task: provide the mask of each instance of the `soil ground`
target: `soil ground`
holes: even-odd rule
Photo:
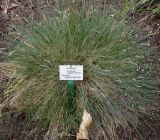
[[[38,14],[38,10],[46,9],[50,7],[50,3],[44,0],[1,0],[0,3],[0,96],[4,95],[4,90],[9,79],[9,78],[5,70],[6,65],[4,57],[6,52],[8,52],[7,42],[9,38],[8,36],[10,32],[15,30],[16,26],[20,21],[25,20],[25,18],[31,18]],[[144,30],[139,35],[144,42],[147,42],[145,47],[153,47],[155,51],[152,57],[151,62],[155,68],[157,72],[157,76],[160,77],[160,64],[159,66],[160,60],[160,35],[159,31],[160,25],[160,15],[156,15],[155,17],[150,18],[150,13],[134,12],[130,14],[130,20],[132,24],[134,24],[135,28]],[[23,139],[27,140],[30,139],[37,138],[38,140],[43,139],[43,136],[46,132],[45,128],[37,137],[36,129],[38,126],[34,122],[25,129],[23,127],[24,124],[23,121],[25,118],[25,112],[19,115],[15,115],[13,110],[8,107],[4,107],[6,108],[2,111],[6,113],[5,118],[0,124],[0,140],[18,140]],[[156,140],[160,139],[160,105],[156,105],[151,107],[153,111],[152,113],[153,117],[145,119],[147,124],[149,124],[150,128],[149,130],[145,130],[145,140]],[[133,134],[133,139],[138,140],[140,139]],[[7,9],[7,11],[4,10]]]

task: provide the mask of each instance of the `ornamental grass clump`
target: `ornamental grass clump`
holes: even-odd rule
[[[90,135],[91,139],[96,139],[100,133],[104,139],[118,139],[119,135],[119,130],[125,131],[126,130],[135,129],[139,132],[139,126],[141,125],[140,118],[147,114],[146,107],[152,103],[152,98],[155,82],[153,78],[152,71],[149,66],[145,61],[145,59],[149,54],[150,51],[139,43],[133,32],[126,22],[104,13],[95,11],[89,15],[73,13],[61,14],[49,19],[45,18],[38,22],[32,23],[25,29],[18,31],[18,38],[13,45],[13,51],[11,54],[11,62],[15,65],[17,77],[17,80],[21,81],[15,89],[14,94],[17,95],[12,102],[20,111],[24,111],[28,113],[31,120],[42,120],[42,124],[47,122],[47,128],[52,127],[56,130],[55,139],[59,139],[62,134],[68,134],[74,132],[78,132],[79,124],[80,124],[83,111],[85,108],[92,116],[93,120],[93,124]],[[75,103],[72,108],[68,104],[68,96],[67,81],[59,81],[59,65],[83,65],[84,69],[84,81],[75,81]],[[73,114],[73,108],[75,109]]]

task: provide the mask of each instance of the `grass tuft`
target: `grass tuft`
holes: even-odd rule
[[[114,16],[97,11],[95,11],[89,15],[85,15],[84,13],[76,14],[72,12],[61,14],[49,19],[45,18],[38,22],[30,24],[27,29],[17,31],[21,39],[17,39],[13,45],[13,52],[10,53],[11,61],[16,66],[17,78],[22,81],[15,89],[15,94],[18,93],[19,95],[12,103],[29,114],[29,118],[33,120],[42,120],[45,126],[48,125],[57,127],[57,132],[59,136],[65,133],[70,133],[74,130],[78,130],[79,124],[81,120],[83,109],[86,108],[91,113],[94,122],[92,129],[91,138],[96,140],[96,135],[99,131],[105,139],[118,139],[118,129],[127,130],[131,128],[137,129],[138,132],[141,123],[138,119],[147,114],[146,107],[152,103],[152,97],[155,90],[156,82],[152,70],[146,62],[146,57],[148,57],[150,53],[150,49],[143,47],[135,36],[134,33],[124,20],[117,19]],[[71,114],[68,104],[67,89],[67,81],[59,81],[59,66],[64,64],[83,65],[84,67],[84,81],[76,81],[76,110],[75,114]]]

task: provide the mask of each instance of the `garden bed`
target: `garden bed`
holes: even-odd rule
[[[41,0],[42,1],[23,1],[15,2],[14,0],[7,3],[10,4],[14,3],[16,5],[14,8],[8,9],[7,13],[4,14],[4,2],[0,3],[1,7],[0,12],[1,12],[0,19],[0,71],[0,96],[3,96],[6,85],[9,79],[9,77],[5,69],[7,67],[5,63],[5,55],[8,51],[7,42],[9,40],[9,36],[10,32],[14,31],[18,23],[22,21],[24,22],[27,18],[31,18],[39,15],[39,10],[45,9],[49,9],[51,5],[45,1]],[[31,139],[35,138],[40,139],[44,139],[44,136],[47,131],[45,128],[41,132],[37,133],[36,129],[39,127],[37,122],[32,122],[28,127],[24,129],[23,127],[25,124],[24,119],[25,121],[26,113],[24,112],[19,115],[14,114],[14,110],[11,110],[7,105],[1,112],[5,114],[0,124],[0,137],[5,140],[18,139],[16,140],[23,139]],[[160,75],[159,71],[160,67],[159,63],[160,59],[160,48],[159,31],[160,22],[159,15],[154,16],[156,17],[150,18],[149,12],[143,13],[139,12],[135,12],[130,15],[131,21],[132,25],[133,23],[137,29],[144,29],[139,35],[142,39],[142,41],[147,41],[146,47],[151,47],[155,48],[155,52],[150,60],[154,67],[157,72],[157,77],[159,77]],[[148,130],[144,130],[146,134],[145,137],[146,140],[155,140],[159,139],[160,135],[159,133],[160,129],[160,109],[159,105],[149,107],[153,110],[152,115],[153,117],[145,119],[146,123],[150,125],[151,128]],[[138,140],[141,139],[133,133],[131,139]]]

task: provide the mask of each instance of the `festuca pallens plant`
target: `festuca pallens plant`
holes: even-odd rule
[[[14,94],[18,94],[14,101],[20,109],[30,114],[30,118],[36,120],[43,120],[42,123],[45,123],[56,128],[57,140],[61,134],[70,133],[78,130],[84,107],[93,116],[93,124],[91,132],[91,139],[97,139],[96,135],[102,134],[105,140],[118,139],[118,130],[128,130],[131,128],[138,129],[141,124],[139,118],[146,114],[146,106],[150,104],[154,89],[154,82],[152,71],[147,63],[145,63],[145,59],[149,54],[149,50],[140,44],[134,34],[133,30],[129,27],[125,21],[101,12],[96,11],[88,15],[83,13],[79,14],[73,13],[72,12],[58,15],[51,18],[47,18],[43,19],[38,22],[31,23],[26,29],[18,31],[19,38],[15,42],[13,45],[13,51],[11,54],[11,62],[15,65],[17,73],[17,79],[23,81],[15,89]],[[72,108],[68,104],[68,98],[67,81],[59,81],[59,65],[83,65],[84,69],[84,81],[75,81],[75,112],[71,113]]]

